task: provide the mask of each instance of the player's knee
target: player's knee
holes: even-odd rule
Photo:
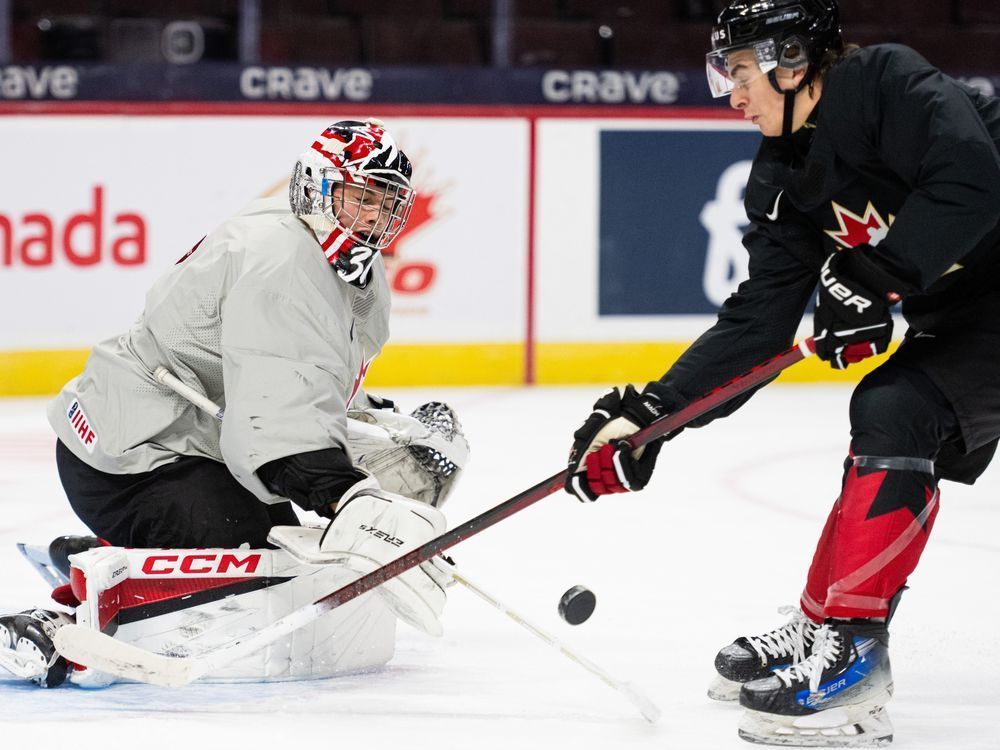
[[[930,382],[920,382],[921,376],[881,367],[864,378],[852,396],[850,410],[852,449],[855,455],[933,457],[937,452],[944,437],[950,430],[954,419],[950,407]]]

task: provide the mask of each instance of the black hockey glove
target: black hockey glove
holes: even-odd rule
[[[593,502],[599,495],[642,490],[651,477],[662,442],[658,439],[633,452],[625,439],[664,414],[666,409],[653,394],[638,393],[632,385],[627,385],[623,393],[614,388],[599,399],[594,405],[592,414],[574,434],[574,441],[568,461],[568,476],[564,488],[583,502]]]
[[[870,356],[885,352],[890,342],[893,326],[890,306],[899,300],[904,285],[870,260],[871,245],[860,245],[852,249],[834,253],[828,257],[821,271],[819,290],[814,315],[814,336],[817,355],[836,369],[843,369]]]
[[[332,507],[354,485],[367,480],[374,481],[367,473],[355,467],[344,451],[338,448],[330,448],[288,456],[269,462],[260,467],[256,473],[268,489],[281,496],[288,498],[304,509],[328,518],[334,517]]]

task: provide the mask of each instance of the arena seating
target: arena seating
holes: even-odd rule
[[[260,0],[260,62],[276,64],[289,63],[384,65],[492,65],[494,0]],[[685,68],[698,67],[706,46],[708,29],[725,0],[513,0],[515,14],[510,23],[510,65],[521,67],[545,66]],[[162,59],[162,35],[169,21],[184,20],[202,25],[207,41],[205,59],[238,59],[239,0],[58,0],[12,0],[11,36],[13,62],[35,62],[51,59],[83,62],[150,61]],[[907,0],[841,0],[845,37],[866,45],[884,40],[910,44],[938,65],[957,73],[1000,69],[1000,4],[993,0],[941,0],[917,3]]]

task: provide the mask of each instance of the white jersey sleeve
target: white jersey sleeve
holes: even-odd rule
[[[83,373],[68,383],[49,408],[49,420],[61,441],[82,460],[100,471],[117,474],[145,472],[186,455],[224,461],[236,477],[262,500],[274,499],[253,474],[263,463],[288,455],[346,444],[346,408],[388,336],[389,294],[381,258],[373,265],[370,283],[361,291],[337,277],[310,229],[289,211],[281,198],[256,201],[208,235],[193,253],[162,275],[148,292],[143,313],[127,333],[96,345]],[[226,408],[224,426],[157,382],[152,373],[162,365],[185,383]]]

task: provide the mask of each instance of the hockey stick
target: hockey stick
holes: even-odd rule
[[[465,574],[452,569],[453,578],[480,598],[505,614],[538,638],[587,670],[607,685],[625,696],[639,711],[645,719],[653,724],[661,717],[661,711],[647,696],[631,683],[616,680],[591,661],[574,652],[558,640],[530,622],[522,616],[469,580]]]
[[[65,625],[55,632],[55,646],[69,660],[121,677],[171,687],[184,685],[261,648],[317,619],[326,613],[473,536],[561,489],[567,477],[566,469],[366,575],[256,631],[200,654],[174,657],[157,654],[117,640],[96,630],[77,625]],[[733,398],[759,385],[815,352],[813,338],[808,339],[727,383],[672,414],[664,416],[633,435],[628,441],[631,447],[636,448],[676,430]]]

